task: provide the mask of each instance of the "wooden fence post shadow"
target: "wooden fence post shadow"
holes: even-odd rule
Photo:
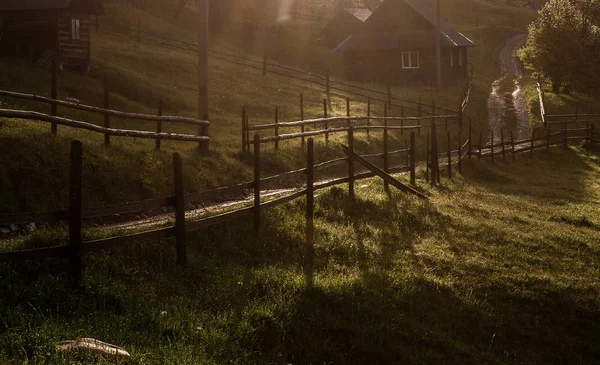
[[[313,220],[314,212],[314,156],[313,139],[309,137],[307,145],[307,178],[306,201],[306,248],[304,262],[304,271],[307,287],[313,287],[314,256],[314,218]]]
[[[411,131],[410,136],[410,181],[411,185],[415,185],[416,180],[415,173],[415,164],[416,158],[415,154],[416,152],[415,137],[415,133]]]
[[[256,233],[260,230],[261,222],[260,199],[260,139],[258,134],[255,134],[254,137],[254,228]]]
[[[245,105],[242,105],[241,117],[242,123],[242,152],[245,152],[246,148],[246,114]]]
[[[109,86],[106,76],[104,79],[104,109],[108,110],[109,108],[110,110],[110,95]],[[110,115],[108,111],[104,112],[104,127],[106,128],[110,128]],[[110,134],[106,133],[105,134],[105,146],[109,146],[110,144]]]
[[[275,136],[278,137],[279,135],[279,112],[278,107],[275,107],[275,113],[274,117],[275,121]],[[275,143],[275,150],[277,151],[279,148],[279,142],[276,138]]]
[[[304,121],[304,104],[303,93],[300,93],[300,120],[303,121]],[[306,145],[305,144],[305,138],[303,135],[301,139],[302,146]],[[305,128],[304,124],[302,125],[301,126],[301,133],[303,133],[305,132]]]
[[[182,158],[178,153],[174,153],[173,156],[174,182],[175,204],[175,232],[176,240],[177,262],[177,266],[183,266],[187,264],[186,241],[185,214],[185,202],[183,182],[183,175]]]
[[[71,269],[71,276],[77,286],[81,283],[82,275],[82,252],[81,248],[82,240],[81,234],[82,226],[82,143],[79,141],[72,141],[70,155],[71,164],[69,194],[69,242],[68,253]]]
[[[384,118],[383,140],[383,162],[384,170],[387,174],[389,171],[389,158],[388,154],[389,150],[388,141],[388,120]],[[387,118],[387,102],[384,106],[384,117]],[[384,181],[384,187],[387,191],[389,188],[389,183],[386,181]]]
[[[161,99],[159,102],[158,111],[157,115],[162,117],[163,113],[163,102]],[[157,137],[156,140],[155,144],[155,148],[157,151],[160,150],[161,146],[161,141],[160,137]],[[157,133],[162,133],[162,121],[158,120],[160,121],[157,121]]]
[[[354,161],[352,157],[348,155],[348,175],[349,183],[348,187],[349,191],[349,196],[351,199],[355,199],[354,180]],[[353,128],[351,125],[348,129],[348,146],[351,152],[354,152],[354,143]]]
[[[55,53],[52,58],[51,71],[52,72],[51,77],[51,99],[57,100],[58,96],[57,85],[57,77],[58,71],[57,56]],[[57,116],[57,104],[51,104],[51,116]],[[51,131],[53,135],[57,134],[57,123],[52,123],[51,127]]]

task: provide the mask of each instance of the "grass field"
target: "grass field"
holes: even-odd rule
[[[417,184],[431,197],[429,202],[418,201],[394,190],[387,195],[378,179],[358,184],[356,202],[348,200],[345,188],[331,188],[316,198],[314,256],[308,256],[304,241],[304,199],[267,211],[260,235],[253,233],[251,218],[225,227],[215,227],[189,238],[189,266],[176,269],[174,241],[150,243],[86,256],[83,286],[75,290],[67,283],[65,263],[47,261],[27,264],[0,265],[0,290],[12,293],[0,302],[0,363],[66,363],[91,360],[84,355],[58,354],[53,348],[58,341],[89,336],[120,345],[132,353],[131,363],[150,364],[314,364],[433,363],[544,364],[551,363],[592,364],[600,360],[600,346],[597,335],[600,262],[600,185],[600,159],[597,149],[559,147],[530,156],[521,154],[515,163],[472,162],[463,175],[432,189],[420,179]],[[60,241],[64,232],[38,232],[38,239]],[[306,287],[307,275],[314,279],[314,287]],[[312,257],[314,270],[307,270],[305,264]]]
[[[282,121],[297,120],[299,116],[299,93],[304,92],[306,118],[321,116],[324,91],[322,86],[270,74],[265,77],[259,71],[212,59],[210,59],[211,153],[204,158],[199,155],[194,144],[163,142],[163,150],[155,153],[152,142],[113,137],[111,149],[102,149],[103,136],[61,127],[57,138],[52,138],[47,125],[20,121],[3,121],[0,161],[3,167],[0,176],[6,187],[0,193],[3,212],[29,211],[65,206],[68,146],[71,139],[83,139],[86,163],[84,187],[89,193],[87,203],[94,205],[136,200],[170,194],[171,153],[177,151],[184,155],[187,191],[195,191],[248,180],[252,173],[249,156],[241,155],[240,116],[242,103],[248,107],[251,123],[272,122],[274,108],[278,105]],[[113,107],[122,110],[155,113],[160,100],[164,101],[166,114],[196,116],[196,56],[192,53],[144,43],[137,45],[134,39],[99,32],[92,34],[93,67],[88,77],[64,71],[59,78],[59,97],[74,97],[87,104],[102,106],[102,81],[107,78],[111,86]],[[469,62],[473,63],[476,82],[467,113],[473,120],[475,134],[487,124],[486,100],[490,85],[498,72],[494,60],[494,49],[500,41],[516,31],[511,27],[461,25],[457,26],[478,44],[469,53]],[[145,32],[193,41],[194,35],[165,20],[124,5],[106,4],[107,14],[100,22],[107,28],[119,25],[134,28],[140,21]],[[49,93],[50,75],[36,66],[4,59],[0,61],[1,88],[44,94]],[[393,95],[416,101],[420,94],[424,102],[435,101],[438,106],[457,108],[463,84],[449,85],[438,95],[432,87],[415,87],[393,88]],[[265,147],[264,174],[293,169],[305,164],[299,143],[282,143],[283,150],[276,154]],[[463,5],[474,4],[480,14],[498,14],[498,22],[508,22],[511,16],[524,20],[531,18],[531,13],[469,0],[461,0]],[[212,50],[251,57],[252,53],[236,44],[230,32],[211,38]],[[356,114],[366,113],[366,100],[333,91],[331,115],[345,114],[345,97],[350,96]],[[284,43],[298,45],[298,50],[286,50],[285,54],[315,49],[315,58],[324,48],[314,40],[301,42],[292,38],[300,32],[283,31]],[[11,99],[1,99],[2,104],[12,107],[49,111],[48,106]],[[154,124],[125,121],[114,118],[111,124],[117,128],[137,128],[153,130]],[[59,108],[59,113],[101,124],[101,116]],[[362,144],[365,152],[381,150],[381,136],[376,136]],[[317,153],[323,159],[341,155],[335,139],[335,148],[321,148]],[[163,126],[166,132],[196,133],[193,128]],[[14,183],[14,176],[32,176],[25,189]],[[318,25],[296,22],[289,25],[290,29],[303,28],[318,29]],[[404,139],[394,137],[392,145],[404,146]],[[382,105],[373,105],[374,114],[382,115]],[[448,8],[448,20],[452,22],[457,13]],[[384,85],[360,85],[385,91]],[[389,115],[399,115],[400,110],[396,107]]]

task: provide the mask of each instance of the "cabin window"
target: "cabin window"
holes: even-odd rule
[[[415,69],[419,68],[419,52],[417,51],[412,51],[410,52],[403,52],[402,55],[402,68],[405,69]]]
[[[71,38],[74,40],[80,40],[80,20],[78,19],[71,19]]]

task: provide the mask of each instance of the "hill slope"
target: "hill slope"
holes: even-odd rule
[[[379,180],[368,180],[357,187],[357,202],[349,201],[344,188],[329,189],[316,198],[314,256],[308,256],[304,241],[304,199],[266,211],[260,235],[254,234],[251,219],[213,228],[189,237],[188,267],[176,269],[174,241],[151,243],[85,256],[84,287],[73,291],[65,277],[66,264],[54,262],[0,265],[0,290],[6,294],[0,304],[0,362],[70,363],[74,360],[90,361],[83,355],[55,353],[54,346],[58,341],[90,336],[119,345],[132,353],[132,363],[155,364],[169,363],[186,364],[315,364],[432,363],[545,364],[549,363],[594,364],[600,355],[597,339],[600,261],[600,184],[600,156],[587,150],[558,148],[530,156],[520,155],[517,163],[495,165],[485,162],[468,164],[464,175],[433,189],[418,181],[431,197],[429,202],[416,201],[395,190],[386,195]],[[40,233],[29,242],[64,239],[64,232]],[[314,287],[305,287],[306,274],[314,279]],[[307,256],[314,260],[313,270],[306,269]]]

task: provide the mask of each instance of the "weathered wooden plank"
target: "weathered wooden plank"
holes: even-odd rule
[[[184,134],[158,133],[146,131],[127,130],[119,129],[107,128],[86,122],[79,121],[61,117],[56,117],[38,112],[14,110],[0,109],[0,117],[9,118],[13,118],[40,121],[59,124],[77,128],[89,130],[94,132],[116,136],[150,139],[160,138],[164,140],[192,141],[194,142],[211,140],[208,136],[199,136]]]
[[[32,94],[18,93],[4,90],[0,90],[0,96],[12,97],[58,105],[64,107],[103,114],[107,112],[112,116],[129,119],[153,121],[158,121],[199,125],[209,125],[210,122],[186,117],[174,116],[160,116],[135,113],[131,113],[114,110],[106,110],[102,108],[81,104],[66,101],[58,100]]]
[[[306,189],[302,189],[289,195],[272,200],[271,200],[267,202],[261,203],[261,207],[264,208],[270,208],[278,206],[286,203],[296,199],[305,195],[306,193]]]
[[[391,185],[395,187],[404,192],[412,194],[418,197],[424,199],[428,199],[425,195],[414,189],[402,183],[391,176],[378,167],[362,158],[355,153],[349,150],[347,146],[342,145],[343,151],[350,157],[348,158],[354,159],[361,164],[386,181]]]

